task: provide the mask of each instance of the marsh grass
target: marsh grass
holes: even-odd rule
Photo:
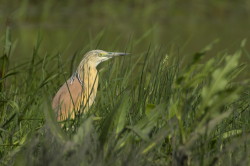
[[[60,125],[55,120],[54,114],[50,104],[53,96],[61,84],[71,75],[82,56],[89,48],[95,49],[101,41],[101,35],[93,39],[88,47],[76,52],[71,60],[62,59],[61,53],[40,55],[39,49],[42,41],[39,35],[30,60],[10,67],[6,64],[10,63],[8,57],[11,56],[12,43],[8,29],[5,36],[5,50],[1,58],[1,89],[0,145],[0,151],[1,165],[129,165],[249,165],[249,83],[244,80],[237,81],[237,77],[245,66],[239,63],[239,59],[242,54],[243,47],[234,53],[214,56],[205,62],[201,61],[213,47],[214,42],[195,54],[189,64],[184,65],[180,59],[181,55],[175,49],[165,50],[166,49],[149,46],[147,51],[138,54],[111,60],[99,66],[100,81],[96,100],[89,113],[65,122],[65,126],[61,129]],[[128,44],[124,50],[133,53],[133,45]],[[139,38],[134,44],[141,42]],[[114,44],[110,49],[116,49]]]

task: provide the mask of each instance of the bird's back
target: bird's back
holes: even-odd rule
[[[82,85],[81,84],[78,80],[79,79],[74,79],[72,80],[70,79],[65,83],[63,85],[56,94],[52,102],[52,107],[57,113],[57,120],[60,121],[67,119],[68,117],[70,118],[74,118],[75,114],[73,111],[79,109],[79,107],[82,95],[83,89]]]

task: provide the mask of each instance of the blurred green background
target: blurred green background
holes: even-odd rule
[[[250,37],[250,0],[192,0],[188,1],[174,0],[169,1],[161,0],[156,1],[144,0],[122,0],[118,1],[112,0],[88,0],[82,1],[62,0],[58,1],[54,0],[0,0],[0,36],[4,35],[6,27],[10,27],[13,40],[17,42],[15,50],[10,58],[13,63],[29,58],[39,33],[42,39],[42,54],[62,52],[64,57],[69,57],[83,48],[91,50],[96,48],[106,50],[111,44],[114,50],[123,51],[133,44],[132,53],[147,51],[150,44],[168,50],[174,45],[178,50],[180,56],[187,59],[192,54],[196,51],[201,49],[212,41],[218,38],[220,41],[212,51],[211,56],[216,52],[225,50],[228,51],[233,51],[238,48],[242,39]],[[94,39],[100,40],[97,45],[92,44]],[[249,52],[250,49],[246,48]]]

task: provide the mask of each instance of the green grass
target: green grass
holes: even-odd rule
[[[174,47],[167,51],[162,48],[158,48],[151,45],[146,51],[139,54],[133,54],[133,44],[118,48],[111,46],[107,50],[115,50],[131,52],[130,56],[113,59],[99,66],[100,81],[96,100],[89,113],[81,116],[75,120],[65,122],[65,126],[62,130],[55,120],[51,104],[52,97],[63,83],[72,73],[88,47],[75,53],[72,59],[62,59],[62,53],[50,54],[40,54],[41,39],[39,36],[29,59],[11,66],[9,58],[13,53],[14,44],[11,40],[8,29],[4,38],[4,51],[1,58],[0,127],[0,161],[1,165],[104,165],[249,165],[249,129],[250,125],[249,116],[249,82],[238,78],[245,65],[239,63],[239,58],[246,55],[245,43],[234,53],[218,53],[211,58],[207,56],[213,48],[214,42],[203,49],[194,54],[189,64],[184,64],[178,52]],[[101,36],[92,40],[91,44],[93,48],[101,41]],[[141,42],[139,39],[133,43]]]

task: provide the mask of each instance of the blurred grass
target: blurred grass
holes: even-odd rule
[[[0,26],[1,42],[0,47],[3,51],[0,58],[1,83],[0,100],[0,165],[164,165],[249,165],[249,73],[249,49],[247,40],[249,33],[249,2],[244,0],[234,1],[199,1],[193,0],[191,4],[186,4],[181,1],[159,1],[152,3],[148,1],[123,1],[119,3],[112,1],[86,1],[82,2],[72,1],[65,1],[57,2],[52,0],[40,1],[31,1],[25,0],[12,2],[5,0],[0,0]],[[54,115],[50,105],[52,97],[65,80],[73,73],[82,57],[86,52],[95,48],[113,51],[121,51],[132,52],[130,56],[110,60],[98,66],[100,77],[100,81],[96,101],[88,114],[83,115],[72,121],[66,121],[63,130],[54,119]],[[208,43],[219,36],[221,42],[216,41]]]
[[[249,21],[250,11],[248,0],[228,1],[224,0],[218,1],[193,0],[187,4],[179,0],[169,1],[161,1],[153,2],[149,0],[145,1],[132,1],[124,0],[117,2],[112,0],[110,1],[71,1],[67,0],[61,1],[47,0],[43,1],[29,0],[16,1],[0,0],[0,36],[3,36],[6,27],[10,27],[12,31],[12,36],[18,40],[18,52],[11,59],[17,62],[22,59],[26,59],[30,53],[34,44],[38,31],[40,31],[44,40],[46,40],[41,47],[44,50],[55,53],[64,50],[64,57],[69,57],[77,50],[84,48],[91,50],[95,48],[91,43],[92,38],[104,31],[102,41],[97,47],[103,49],[109,47],[111,42],[116,49],[147,34],[139,45],[134,45],[133,51],[137,53],[145,51],[145,46],[151,42],[158,46],[163,46],[169,48],[174,44],[180,48],[180,54],[185,56],[185,61],[188,61],[197,48],[201,48],[214,39],[219,37],[221,41],[212,51],[213,55],[224,49],[231,51],[237,49],[240,42],[245,38],[249,38],[249,29],[250,25]],[[249,47],[246,47],[249,53]]]

